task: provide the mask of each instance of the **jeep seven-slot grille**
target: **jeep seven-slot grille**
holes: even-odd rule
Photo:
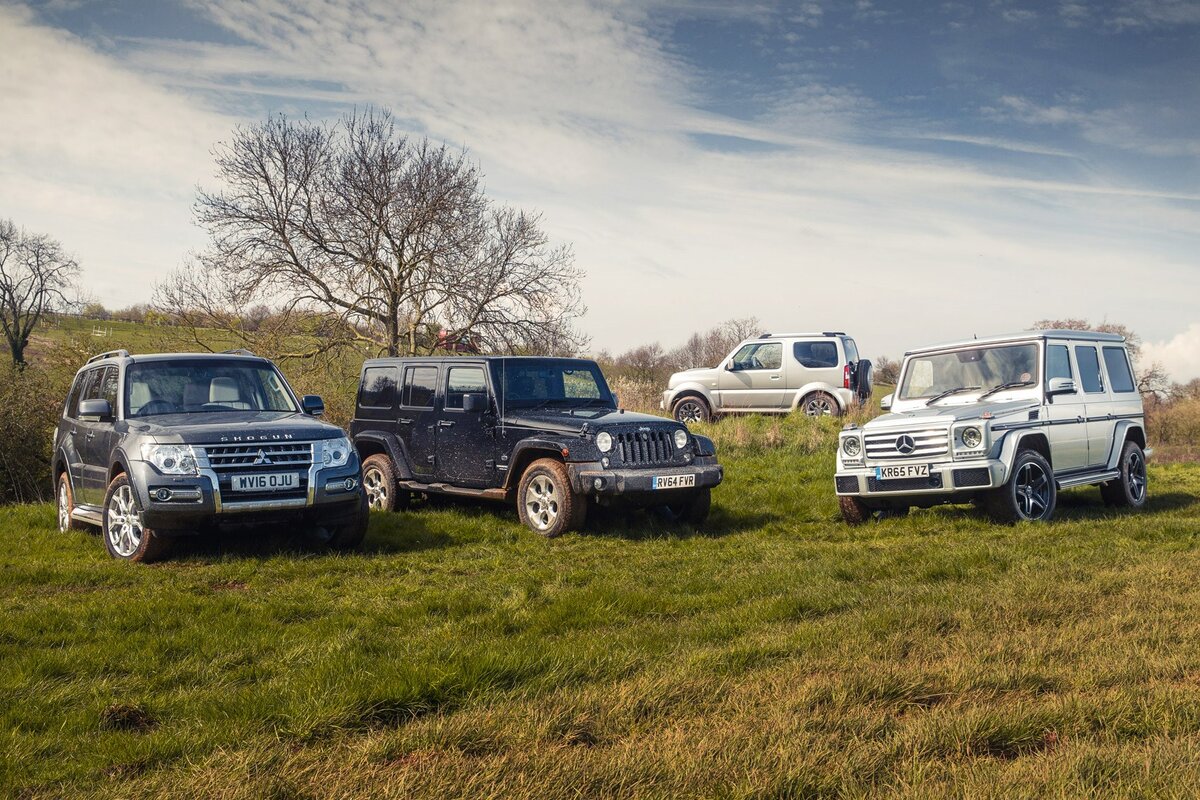
[[[933,429],[898,430],[881,433],[869,433],[864,436],[866,455],[867,459],[884,459],[933,457],[945,455],[948,451],[948,433],[946,428],[931,428]],[[901,442],[901,437],[907,437]]]
[[[673,433],[664,430],[648,431],[621,433],[614,436],[622,463],[628,465],[644,465],[671,463],[674,457]]]
[[[286,442],[288,443],[255,443],[231,445],[205,445],[204,450],[214,470],[222,470],[251,468],[302,468],[306,470],[312,464],[313,454],[313,447],[311,443]]]

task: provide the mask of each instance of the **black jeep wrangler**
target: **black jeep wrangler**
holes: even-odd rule
[[[695,435],[673,420],[621,411],[598,366],[590,360],[534,357],[379,358],[364,363],[351,435],[363,463],[364,484],[371,507],[392,511],[405,506],[410,493],[442,493],[515,501],[522,523],[548,538],[583,526],[589,501],[610,502],[619,498],[643,506],[660,508],[675,518],[698,525],[708,517],[711,489],[723,479],[711,439]]]
[[[339,548],[356,547],[366,531],[368,512],[357,454],[341,429],[313,418],[325,410],[319,397],[309,395],[299,400],[271,361],[247,353],[131,355],[123,350],[96,355],[78,372],[65,403],[55,439],[53,466],[60,530],[94,524],[102,528],[106,548],[113,557],[131,561],[150,561],[165,557],[173,536],[214,527],[288,522],[299,527],[314,543]]]

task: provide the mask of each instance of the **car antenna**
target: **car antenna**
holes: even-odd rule
[[[502,373],[500,399],[500,424],[501,434],[504,435],[505,431],[505,422],[506,416],[505,411],[507,388],[506,372],[507,362],[507,356],[502,357]]]

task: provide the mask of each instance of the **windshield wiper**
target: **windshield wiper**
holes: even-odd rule
[[[978,399],[981,400],[999,392],[1009,389],[1035,385],[1035,381],[1031,380],[1024,380],[1022,381],[1010,381],[993,387],[982,393]]]
[[[979,390],[983,387],[979,386],[960,386],[940,393],[928,399],[925,405],[928,406],[939,400],[962,392]]]

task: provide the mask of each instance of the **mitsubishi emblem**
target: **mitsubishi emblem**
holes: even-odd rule
[[[256,466],[263,465],[268,465],[273,463],[269,457],[265,453],[262,449],[259,449],[256,457],[252,465]]]
[[[910,436],[906,434],[899,436],[896,440],[895,447],[898,452],[903,455],[909,455],[915,450],[916,446],[914,439]]]

